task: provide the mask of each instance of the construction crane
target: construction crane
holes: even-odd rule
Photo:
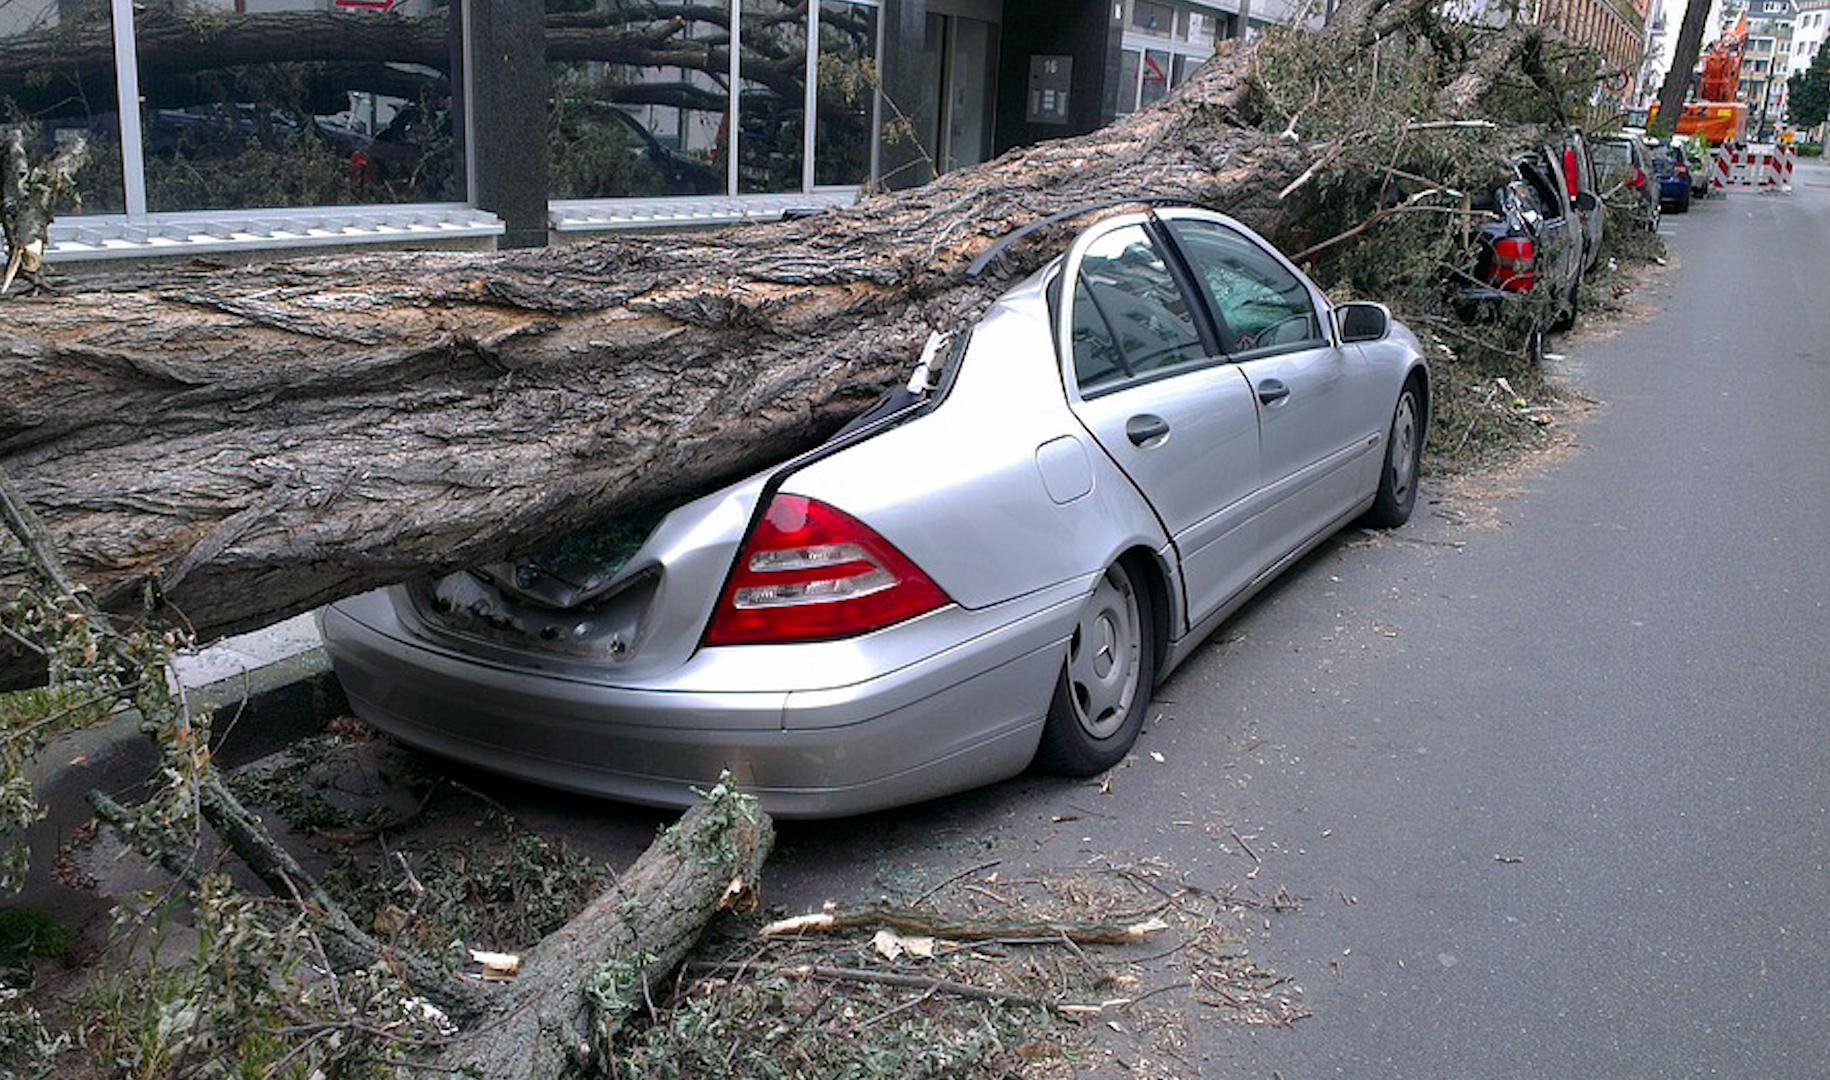
[[[1738,100],[1743,53],[1748,30],[1747,17],[1744,11],[1732,27],[1708,47],[1704,54],[1696,99],[1685,104],[1674,130],[1678,135],[1702,135],[1712,143],[1742,140],[1747,129],[1747,105]],[[1648,125],[1656,121],[1657,104],[1649,112]]]

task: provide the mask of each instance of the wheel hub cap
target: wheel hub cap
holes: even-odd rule
[[[1070,695],[1077,721],[1088,734],[1096,738],[1108,738],[1124,724],[1139,688],[1141,638],[1140,611],[1129,577],[1115,568],[1102,578],[1079,621],[1069,645],[1067,671]]]
[[[1391,462],[1392,492],[1401,500],[1407,497],[1415,478],[1418,449],[1416,413],[1413,397],[1408,391],[1400,399],[1393,425],[1393,442]]]

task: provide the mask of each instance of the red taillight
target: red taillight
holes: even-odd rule
[[[703,640],[710,646],[831,640],[870,632],[939,608],[951,602],[945,592],[900,551],[860,521],[824,503],[802,496],[777,494],[746,539]]]
[[[1530,290],[1536,281],[1533,269],[1535,258],[1535,244],[1531,239],[1518,237],[1506,237],[1495,241],[1489,273],[1491,283],[1507,291],[1522,292]]]
[[[1635,190],[1642,189],[1646,183],[1646,175],[1643,170],[1635,166],[1632,178],[1628,181],[1628,186]]]
[[[1565,148],[1563,159],[1567,193],[1572,200],[1578,196],[1579,192],[1577,172],[1577,156],[1573,148]]]
[[[1675,165],[1675,169],[1676,175],[1687,178],[1690,174],[1690,169],[1687,164],[1680,162]]]

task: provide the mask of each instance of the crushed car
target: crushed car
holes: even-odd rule
[[[1543,358],[1545,330],[1566,330],[1576,319],[1583,273],[1592,259],[1583,214],[1601,215],[1600,201],[1582,186],[1580,175],[1572,181],[1556,155],[1548,150],[1516,154],[1508,171],[1471,197],[1471,208],[1481,215],[1474,226],[1470,262],[1451,278],[1456,311],[1467,322],[1487,322],[1506,316],[1509,308],[1530,298],[1546,297],[1551,317],[1531,327],[1527,349],[1534,361]],[[1592,250],[1599,256],[1599,240]]]
[[[1207,209],[1170,205],[1103,218],[967,328],[932,340],[905,387],[821,447],[683,505],[577,537],[536,555],[339,601],[320,615],[327,651],[356,714],[412,746],[543,784],[641,803],[681,807],[727,770],[773,814],[830,817],[894,806],[1000,781],[1037,764],[1064,774],[1092,776],[1125,759],[1141,729],[1153,689],[1251,596],[1345,524],[1402,525],[1413,509],[1430,406],[1430,376],[1419,340],[1377,303],[1334,303],[1281,253],[1240,223]]]

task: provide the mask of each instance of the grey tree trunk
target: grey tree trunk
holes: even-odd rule
[[[1674,131],[1683,106],[1690,77],[1699,59],[1702,39],[1711,6],[1710,0],[1689,0],[1676,43],[1672,63],[1661,86],[1658,102],[1659,117],[1657,128],[1667,133]]]
[[[454,1070],[473,1066],[476,1075],[499,1080],[540,1080],[574,1074],[608,1075],[606,1053],[624,1024],[650,1000],[665,997],[664,983],[691,950],[712,918],[732,904],[752,902],[760,871],[773,845],[773,823],[753,802],[726,792],[714,792],[661,834],[616,884],[558,931],[546,937],[522,963],[520,975],[486,1017],[444,1052],[441,1064]]]
[[[868,198],[855,208],[798,222],[495,254],[395,253],[331,257],[224,271],[174,265],[6,306],[0,335],[0,459],[41,513],[73,571],[110,607],[133,605],[148,580],[204,635],[256,626],[370,587],[477,563],[746,473],[816,443],[906,373],[927,333],[977,316],[1000,290],[1053,254],[1084,219],[1035,233],[983,280],[967,281],[965,267],[995,239],[1048,213],[1129,196],[1179,196],[1223,207],[1273,236],[1290,237],[1303,205],[1275,194],[1312,161],[1306,149],[1251,128],[1250,46],[1232,46],[1167,101],[1085,137],[1044,143],[910,191]],[[18,581],[0,553],[0,589]]]

